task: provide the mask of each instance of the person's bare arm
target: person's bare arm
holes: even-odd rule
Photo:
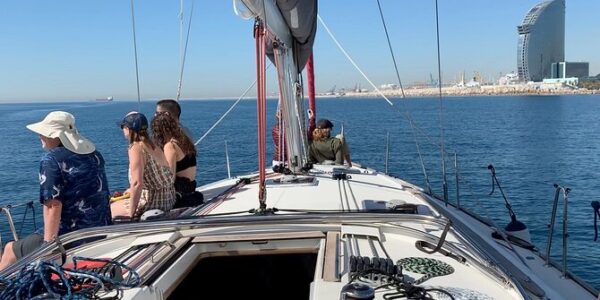
[[[130,210],[129,215],[133,217],[137,209],[138,204],[140,199],[143,183],[144,162],[143,151],[142,149],[143,145],[139,144],[134,144],[129,148],[128,153],[129,159],[131,179],[129,191],[130,193]]]
[[[172,173],[175,178],[176,172],[177,155],[177,151],[176,147],[173,142],[167,142],[164,146],[163,148],[164,154]]]
[[[44,237],[44,241],[52,241],[58,235],[62,209],[62,201],[55,199],[50,199],[45,201],[43,205]]]

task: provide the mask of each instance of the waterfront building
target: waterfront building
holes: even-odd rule
[[[523,81],[541,81],[545,78],[551,78],[552,63],[560,62],[564,61],[565,37],[565,0],[553,0],[540,3],[531,8],[525,17],[521,25],[517,27],[519,36],[518,45],[517,66],[519,79]]]
[[[498,85],[506,85],[517,84],[519,83],[518,76],[518,75],[513,72],[509,73],[508,73],[502,76],[498,79]]]
[[[589,62],[558,62],[556,63],[552,63],[551,68],[551,78],[569,78],[571,77],[584,78],[589,76]]]

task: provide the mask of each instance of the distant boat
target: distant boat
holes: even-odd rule
[[[99,102],[111,102],[113,101],[113,97],[111,96],[104,98],[98,98],[94,101]]]

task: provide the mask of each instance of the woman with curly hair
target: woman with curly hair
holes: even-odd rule
[[[118,216],[139,217],[146,211],[153,209],[159,209],[166,213],[172,208],[175,203],[176,198],[173,183],[173,175],[163,152],[161,148],[156,146],[148,134],[148,123],[147,119],[143,114],[136,112],[130,112],[121,121],[120,126],[123,131],[124,136],[129,142],[128,150],[129,164],[129,178],[130,186],[128,190],[129,198],[121,201],[116,201],[111,204],[111,211],[114,218]]]
[[[151,123],[153,135],[156,142],[163,150],[169,165],[174,175],[174,184],[177,196],[177,201],[174,208],[199,205],[204,201],[201,193],[196,191],[196,176],[197,166],[196,155],[197,153],[192,141],[184,132],[175,118],[169,114],[165,113],[157,113]]]

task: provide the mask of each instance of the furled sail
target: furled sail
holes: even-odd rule
[[[276,4],[291,33],[292,39],[292,49],[294,49],[294,58],[298,71],[302,71],[308,59],[311,54],[316,32],[317,24],[317,0],[310,1],[304,0],[276,0]],[[272,62],[273,60],[273,42],[267,43],[267,54]]]
[[[316,31],[317,9],[317,0],[241,0],[255,18],[261,22],[267,31],[266,54],[276,67],[280,94],[282,115],[284,124],[288,154],[288,166],[292,172],[299,172],[307,163],[307,151],[308,143],[306,135],[306,128],[304,111],[303,90],[299,76],[311,54]]]

